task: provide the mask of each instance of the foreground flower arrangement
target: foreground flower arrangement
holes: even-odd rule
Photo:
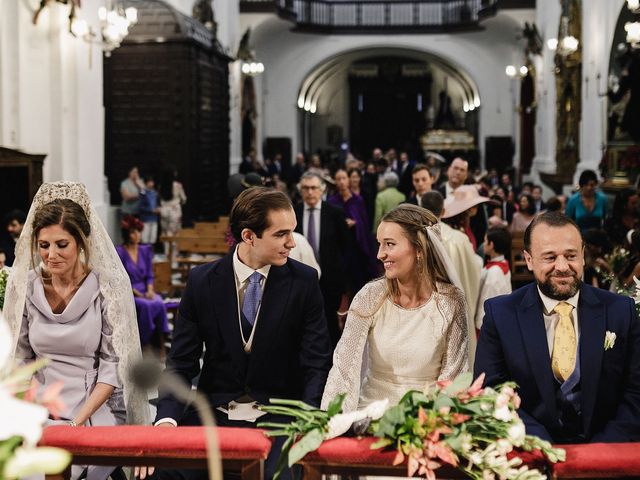
[[[324,441],[347,433],[376,436],[378,440],[371,448],[394,448],[396,452],[394,466],[407,460],[407,476],[422,475],[429,479],[436,479],[435,470],[445,464],[458,468],[474,479],[506,479],[529,480],[547,478],[536,469],[529,470],[516,455],[510,460],[507,455],[516,448],[526,451],[539,450],[552,462],[565,461],[565,450],[553,448],[549,442],[525,434],[525,427],[517,412],[520,402],[513,383],[506,383],[496,388],[482,388],[484,374],[472,383],[472,375],[468,372],[451,381],[441,382],[425,392],[408,391],[397,405],[387,408],[388,402],[375,402],[362,411],[342,413],[343,395],[338,396],[324,412],[299,401],[273,399],[271,405],[262,407],[265,412],[294,417],[292,423],[262,423],[257,426],[272,429],[267,435],[287,437],[277,466],[276,479],[286,465],[291,466],[319,447]]]
[[[6,269],[2,268],[1,270],[0,268],[0,312],[2,311],[4,304],[4,300],[9,273]]]
[[[40,400],[43,405],[32,403],[35,398],[35,389],[28,386],[33,373],[44,365],[43,360],[13,370],[10,360],[12,346],[11,333],[0,313],[0,480],[18,478],[37,473],[53,474],[58,473],[65,469],[71,460],[70,454],[64,450],[48,447],[36,447],[42,433],[42,427],[49,416],[48,404],[54,407],[57,405],[57,391],[48,391]]]

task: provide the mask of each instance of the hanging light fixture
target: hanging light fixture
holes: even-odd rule
[[[105,6],[98,7],[98,16],[100,24],[100,34],[98,35],[88,24],[86,20],[75,18],[71,20],[71,31],[75,36],[84,40],[90,43],[99,45],[108,57],[114,49],[118,48],[129,32],[129,28],[138,21],[138,13],[135,7],[125,7],[120,1],[108,0]]]
[[[640,13],[640,0],[627,0],[627,6],[632,12],[636,13]]]
[[[255,76],[264,72],[265,70],[264,64],[256,59],[255,51],[250,47],[250,39],[251,29],[247,28],[241,39],[236,56],[242,63],[241,68],[242,73],[249,76]]]
[[[570,19],[566,16],[562,16],[560,29],[561,37],[559,40],[554,38],[548,39],[547,45],[550,50],[555,50],[560,56],[566,57],[576,52],[579,47],[579,40],[575,37],[569,34],[568,24]]]

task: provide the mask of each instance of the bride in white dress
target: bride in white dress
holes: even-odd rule
[[[378,259],[384,263],[385,277],[366,284],[355,297],[350,307],[344,331],[334,353],[333,363],[322,398],[322,408],[326,409],[328,405],[338,394],[346,393],[343,408],[345,412],[365,407],[374,401],[386,398],[395,405],[407,391],[413,389],[422,390],[429,384],[439,380],[452,379],[469,369],[469,354],[466,305],[460,283],[440,240],[437,219],[430,211],[413,205],[403,204],[386,214],[376,232],[379,244]]]

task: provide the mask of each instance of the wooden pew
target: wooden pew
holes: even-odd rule
[[[44,429],[40,445],[63,448],[72,454],[74,464],[116,466],[149,466],[188,469],[206,469],[206,442],[203,427],[189,427],[163,428],[148,426],[78,427],[64,426],[52,426]],[[271,441],[261,430],[248,428],[217,427],[217,431],[224,470],[237,473],[242,480],[262,480],[264,476],[264,462],[271,448]],[[70,476],[70,467],[60,475],[48,475],[47,480],[68,480]]]

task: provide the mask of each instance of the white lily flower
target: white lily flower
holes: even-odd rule
[[[500,439],[496,441],[497,447],[497,451],[501,456],[505,455],[513,450],[513,445],[508,440],[504,439]]]
[[[376,420],[381,419],[388,407],[389,403],[388,398],[383,400],[377,401],[372,403],[365,408],[364,411],[366,417],[370,417],[372,420]]]
[[[507,429],[507,438],[511,441],[514,446],[518,447],[523,444],[525,439],[526,431],[524,424],[521,420],[517,420]]]
[[[58,448],[49,447],[31,448],[21,447],[15,450],[15,455],[6,462],[3,473],[4,478],[21,478],[39,473],[50,474],[55,474],[64,470],[71,460],[71,456],[69,452]]]
[[[0,441],[5,440],[13,436],[20,436],[24,438],[26,445],[35,445],[41,437],[42,431],[42,426],[48,417],[48,410],[44,407],[16,399],[3,389],[0,389]]]
[[[324,440],[335,438],[347,432],[353,423],[361,420],[366,417],[363,411],[355,411],[351,412],[333,415],[327,424],[328,430]]]
[[[509,422],[513,419],[513,415],[508,406],[509,405],[505,405],[498,408],[496,408],[493,414],[494,418],[505,422]]]

